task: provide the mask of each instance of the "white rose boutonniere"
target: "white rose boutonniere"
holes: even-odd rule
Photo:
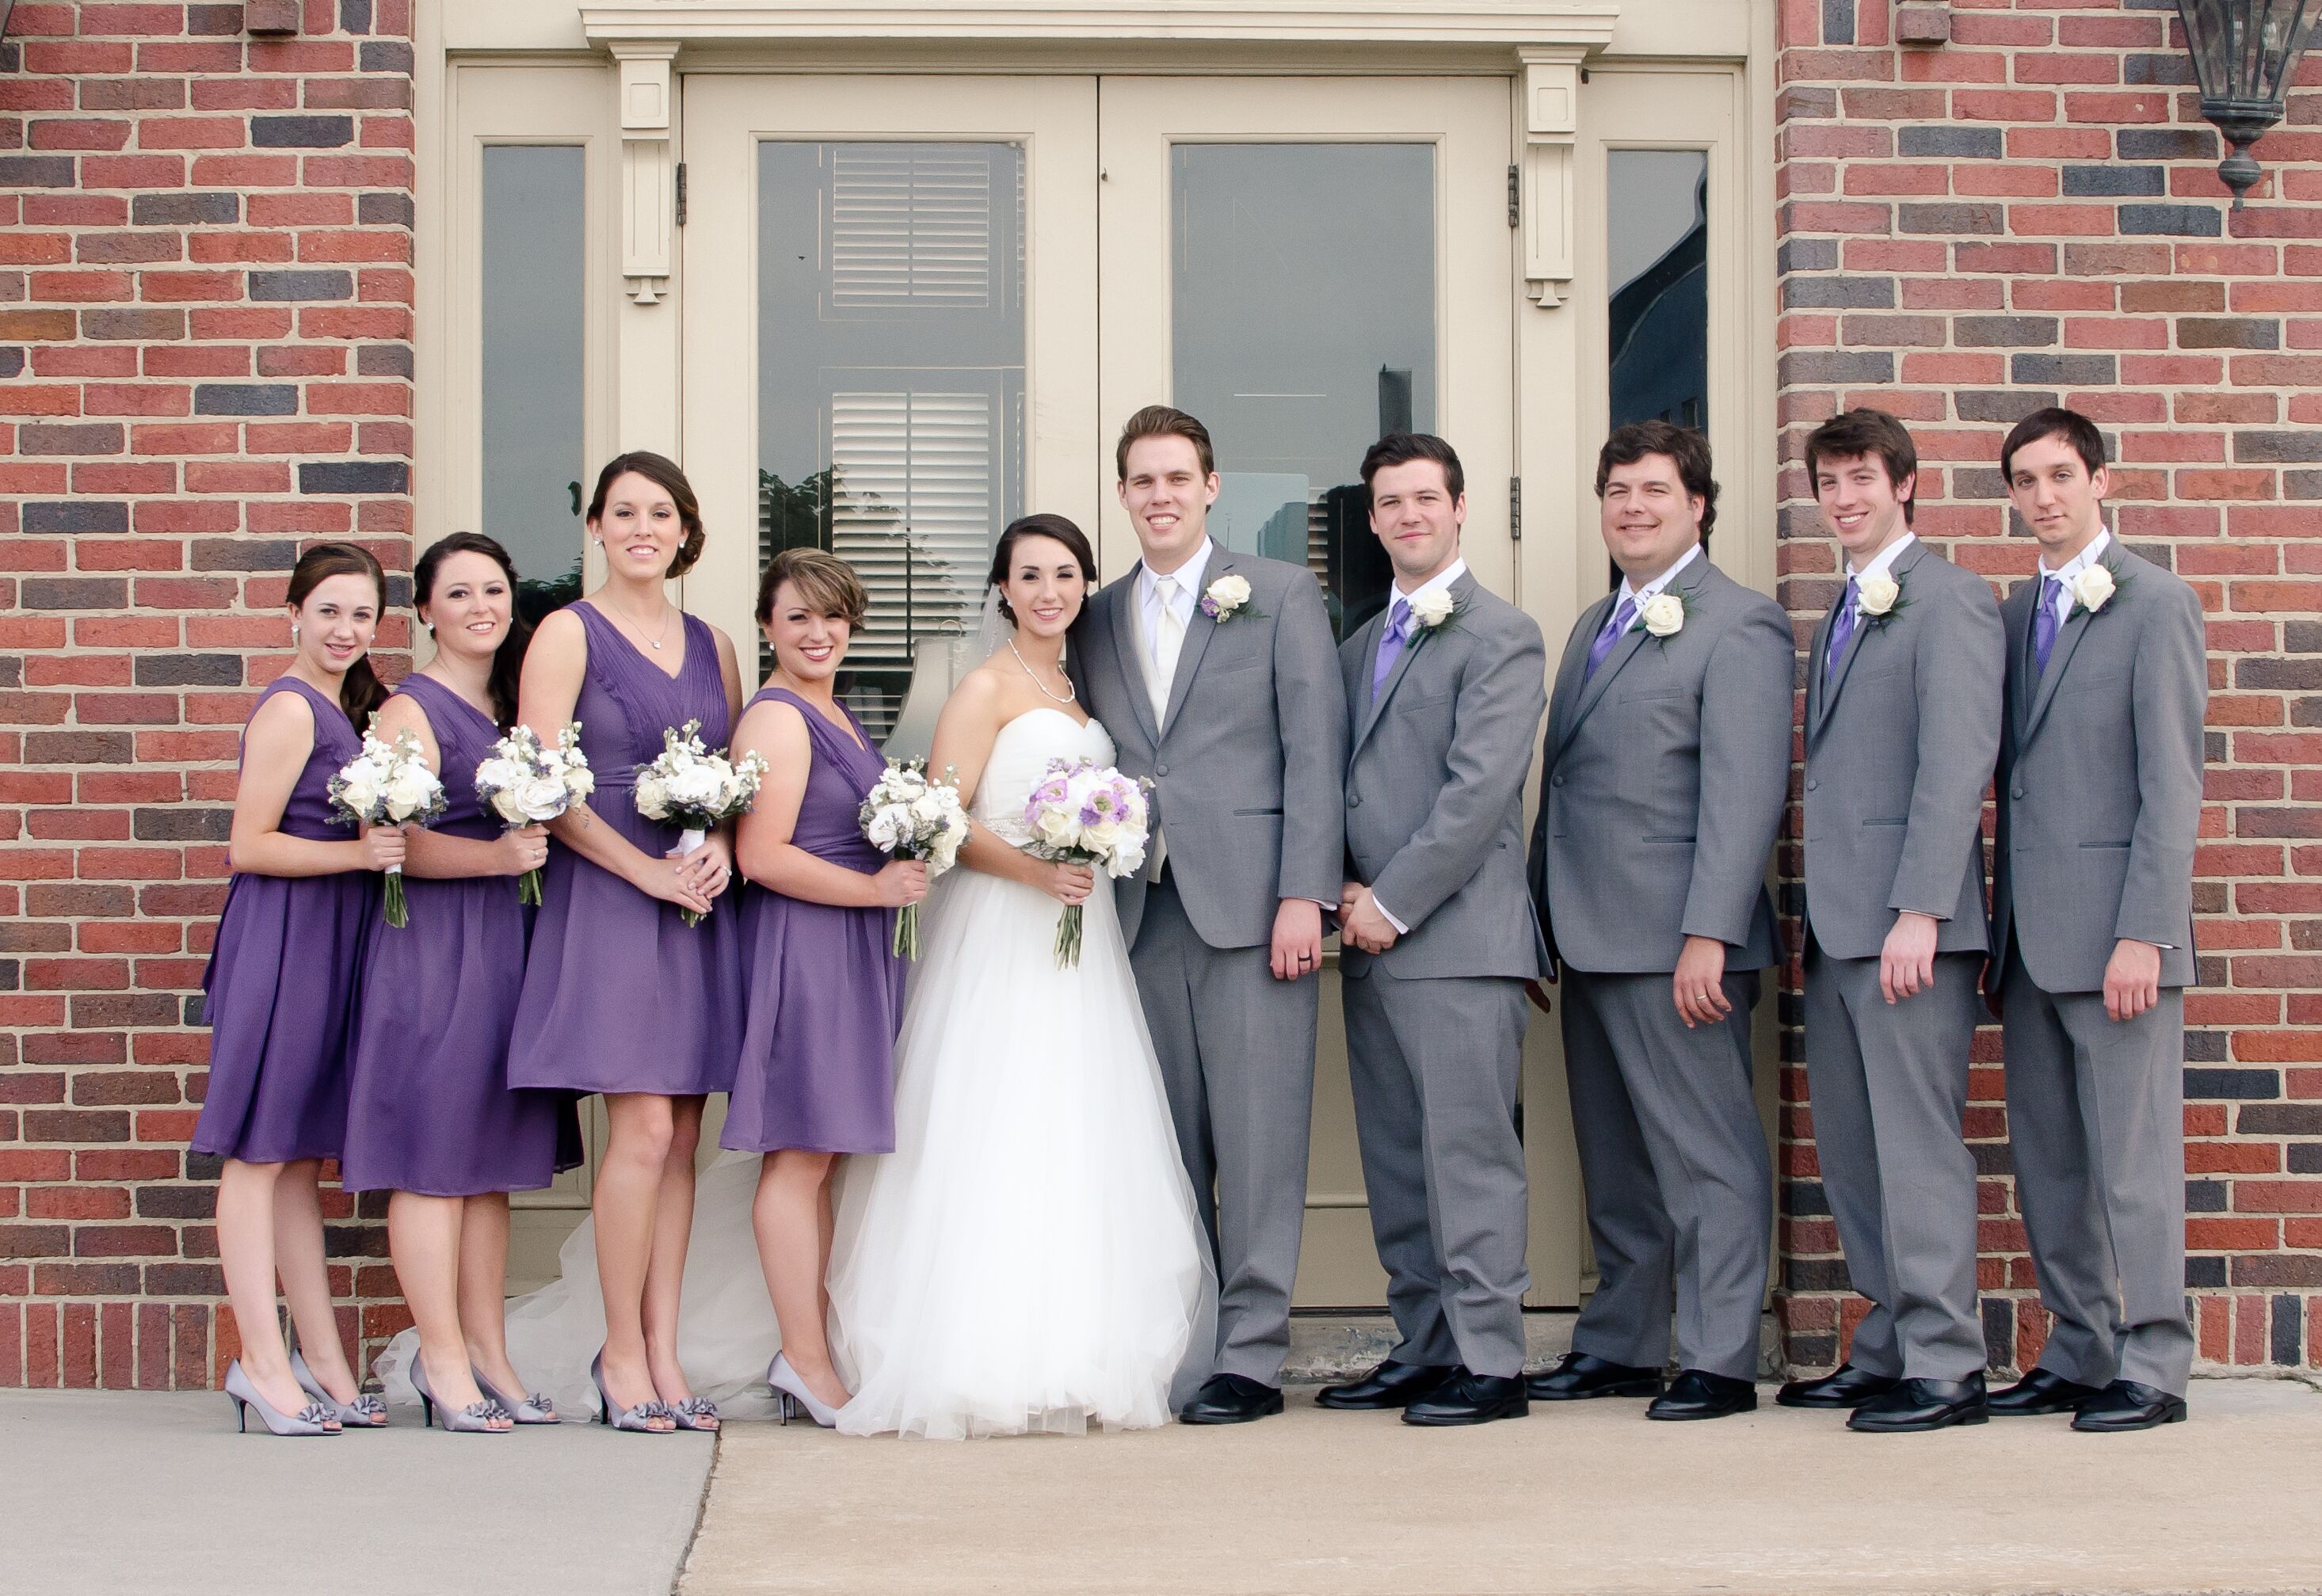
[[[1209,585],[1199,603],[1199,611],[1216,624],[1221,624],[1242,614],[1257,616],[1263,613],[1248,608],[1251,596],[1250,585],[1244,577],[1229,573],[1219,578]]]
[[[1448,589],[1438,589],[1408,600],[1412,616],[1418,627],[1425,631],[1433,631],[1445,625],[1455,615],[1458,607],[1456,600]]]
[[[2112,599],[2120,586],[2110,569],[2104,564],[2095,563],[2083,570],[2073,580],[2071,586],[2074,604],[2071,616],[2097,614]]]
[[[1885,620],[1901,606],[1902,584],[1888,572],[1878,571],[1858,579],[1858,597],[1860,608],[1866,616],[1874,620]]]
[[[1664,642],[1680,632],[1687,620],[1687,608],[1684,599],[1678,595],[1664,591],[1647,599],[1640,608],[1637,625],[1656,640]]]

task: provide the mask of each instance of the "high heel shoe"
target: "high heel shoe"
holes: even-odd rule
[[[722,1427],[722,1421],[715,1402],[710,1399],[694,1396],[676,1403],[663,1404],[679,1429],[714,1433]]]
[[[337,1433],[329,1427],[330,1413],[319,1403],[310,1402],[295,1415],[285,1414],[271,1407],[241,1367],[238,1359],[230,1363],[224,1380],[224,1390],[237,1411],[238,1431],[247,1433],[247,1411],[255,1406],[268,1432],[278,1436],[324,1436]]]
[[[301,1387],[345,1427],[384,1427],[388,1422],[384,1403],[376,1396],[360,1392],[352,1403],[340,1403],[311,1372],[300,1351],[293,1350],[290,1355],[290,1371]]]
[[[626,1409],[619,1408],[609,1396],[603,1374],[603,1351],[601,1347],[591,1364],[591,1377],[601,1402],[598,1421],[616,1429],[648,1433],[664,1433],[654,1429],[651,1421],[659,1418],[674,1418],[668,1408],[656,1399]]]
[[[786,1425],[802,1410],[817,1426],[826,1428],[836,1428],[838,1410],[818,1400],[782,1354],[778,1352],[766,1372],[766,1383],[779,1400],[779,1422]]]
[[[427,1381],[424,1365],[415,1355],[410,1371],[411,1381],[423,1404],[424,1428],[434,1427],[436,1409],[442,1405],[443,1427],[448,1432],[488,1433],[507,1433],[493,1427],[491,1420],[507,1416],[503,1408],[488,1395],[455,1412],[447,1405],[439,1403]]]
[[[513,1400],[471,1366],[471,1377],[485,1398],[498,1404],[517,1426],[553,1425],[561,1422],[553,1400],[544,1392],[527,1392],[520,1400]]]

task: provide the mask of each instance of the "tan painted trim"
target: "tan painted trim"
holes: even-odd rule
[[[1605,44],[1611,41],[1621,7],[1611,0],[1566,6],[1495,5],[1485,0],[1278,0],[1270,5],[1238,0],[1179,0],[1168,5],[1113,5],[1082,0],[1020,0],[1006,5],[944,4],[937,0],[870,0],[851,5],[804,0],[785,4],[736,4],[729,0],[699,0],[693,4],[581,6],[582,26],[589,39],[784,40],[891,38],[924,40],[1252,40]]]

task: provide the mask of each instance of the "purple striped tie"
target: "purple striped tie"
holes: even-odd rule
[[[1590,649],[1584,675],[1584,684],[1594,676],[1621,636],[1630,628],[1635,618],[1637,605],[1633,597],[1624,597],[1598,634]]]
[[[1412,612],[1407,599],[1398,596],[1391,611],[1387,625],[1382,636],[1374,669],[1373,690],[1375,698],[1404,649]]]
[[[1859,590],[1857,580],[1850,576],[1838,612],[1833,617],[1827,642],[1824,667],[1824,686],[1828,686],[1858,625],[1855,614]]]
[[[2060,579],[2043,572],[2032,633],[2032,641],[2037,672],[2043,674],[2058,634],[2060,624],[2056,612],[2056,599],[2061,585]]]

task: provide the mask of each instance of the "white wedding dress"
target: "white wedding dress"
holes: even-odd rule
[[[1110,889],[1102,881],[1086,904],[1081,964],[1060,971],[1052,952],[1061,905],[1034,889],[960,867],[937,879],[922,911],[922,960],[912,969],[897,1049],[897,1152],[842,1161],[830,1286],[833,1347],[855,1398],[840,1414],[844,1432],[943,1437],[1159,1426],[1208,1378],[1215,1341],[1216,1288]],[[728,1419],[772,1416],[763,1375],[780,1343],[750,1229],[759,1155],[727,1152],[701,1172],[683,1289],[678,1353],[697,1393],[715,1399]],[[594,1410],[589,1366],[604,1336],[591,1221],[584,1221],[561,1249],[562,1278],[508,1304],[507,1341],[515,1367],[573,1419]],[[1115,748],[1101,725],[1044,707],[1012,719],[998,734],[972,807],[975,819],[1009,842],[1024,843],[1023,804],[1054,757],[1111,762]],[[416,1403],[407,1375],[416,1335],[404,1331],[377,1362],[390,1402]]]

